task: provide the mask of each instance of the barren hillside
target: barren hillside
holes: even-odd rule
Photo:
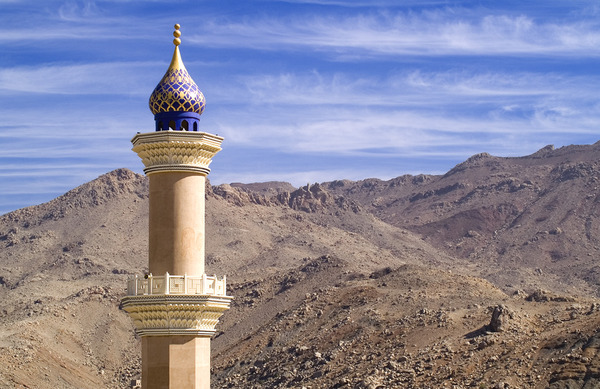
[[[213,383],[215,388],[309,387],[314,388],[469,387],[506,388],[590,388],[600,386],[598,278],[598,173],[600,145],[547,148],[523,158],[499,158],[480,153],[441,176],[404,176],[391,180],[338,181],[293,189],[288,183],[238,184],[207,187],[207,272],[228,275],[228,292],[235,297],[231,310],[225,314],[213,343]],[[147,243],[147,179],[122,168],[107,174],[48,203],[0,216],[0,388],[74,388],[127,387],[139,373],[139,341],[133,337],[133,326],[119,305],[128,277],[145,271]],[[489,326],[495,308],[497,318]]]
[[[363,208],[385,222],[421,234],[426,241],[453,256],[466,259],[480,268],[480,274],[506,291],[537,286],[572,293],[581,293],[599,296],[600,269],[597,259],[600,255],[600,142],[593,145],[569,146],[558,149],[548,146],[529,156],[517,158],[494,157],[484,153],[473,156],[442,176],[403,176],[388,181],[366,180],[357,182],[339,181],[323,184],[328,191],[359,203]]]

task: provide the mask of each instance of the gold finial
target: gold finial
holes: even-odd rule
[[[181,32],[179,31],[180,27],[179,23],[174,25],[175,31],[174,30],[173,35],[175,38],[173,41],[173,42],[175,46],[179,46],[181,43],[181,39],[178,38],[181,36]]]

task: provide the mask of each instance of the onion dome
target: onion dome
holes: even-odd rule
[[[205,97],[187,71],[182,61],[179,49],[181,32],[179,31],[180,25],[176,24],[173,34],[175,38],[173,41],[175,48],[169,68],[150,96],[149,103],[150,109],[155,116],[156,126],[156,131],[173,130],[184,130],[197,131],[200,117],[205,107]]]

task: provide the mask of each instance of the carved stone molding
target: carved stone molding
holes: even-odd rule
[[[142,160],[145,167],[144,172],[148,174],[160,172],[175,172],[188,171],[207,175],[210,171],[209,166],[214,155],[221,150],[220,146],[223,138],[216,135],[203,132],[173,131],[157,131],[149,133],[139,133],[132,139],[133,149]]]
[[[211,336],[215,333],[215,328],[222,314],[229,308],[232,297],[228,296],[200,295],[143,295],[141,296],[127,296],[122,299],[122,307],[133,319],[137,334],[141,336],[163,336],[174,335]]]

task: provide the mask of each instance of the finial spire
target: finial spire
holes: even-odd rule
[[[179,24],[175,24],[173,35],[175,38],[173,42],[175,46],[172,59],[167,71],[150,96],[149,105],[150,109],[155,116],[156,125],[157,131],[167,130],[172,127],[173,130],[178,131],[182,129],[193,131],[197,131],[198,123],[205,106],[205,100],[204,96],[192,79],[185,67],[181,58],[179,46],[182,43],[180,38],[181,34]],[[174,127],[170,124],[174,122]]]
[[[181,43],[181,39],[179,38],[181,35],[180,29],[180,25],[179,24],[175,24],[174,26],[175,32],[174,30],[173,35],[175,38],[173,41],[173,42],[175,46],[179,46]]]

